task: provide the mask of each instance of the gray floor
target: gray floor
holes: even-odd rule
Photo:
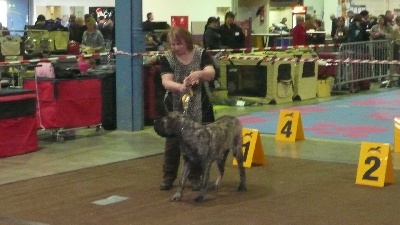
[[[38,131],[39,137],[39,150],[32,153],[0,159],[0,184],[4,184],[22,180],[54,174],[126,160],[151,155],[163,153],[163,138],[157,136],[154,132],[152,126],[147,126],[141,131],[136,132],[118,131],[108,131],[98,134],[94,128],[81,129],[76,131],[76,138],[59,142],[52,138],[50,131]],[[283,142],[276,142],[274,134],[261,134],[264,151],[268,161],[268,156],[275,156],[306,159],[321,161],[338,162],[353,164],[356,172],[359,155],[360,147],[360,142],[339,141],[316,139],[305,137],[305,141],[297,141],[293,143]],[[251,112],[272,109],[282,108],[293,105],[311,104],[317,102],[346,97],[346,95],[303,101],[280,105],[269,105],[242,107],[227,107],[216,110],[216,117],[226,114],[237,115],[244,115]],[[393,153],[393,161],[395,170],[400,168],[400,154]],[[160,171],[160,182],[162,165],[159,165]]]

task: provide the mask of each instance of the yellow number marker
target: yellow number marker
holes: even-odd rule
[[[266,161],[261,140],[260,135],[258,130],[243,128],[242,131],[243,143],[242,148],[242,152],[244,157],[244,161],[243,166],[248,168],[252,166],[253,165],[265,165]],[[233,165],[237,165],[237,161],[234,157],[233,164]]]
[[[301,116],[299,111],[287,110],[281,110],[280,113],[279,120],[276,133],[276,138],[274,138],[278,141],[287,141],[294,142],[297,140],[304,140],[304,133],[302,123]]]
[[[356,180],[356,184],[374,186],[379,187],[383,187],[387,184],[394,184],[394,174],[392,160],[390,152],[390,145],[385,143],[380,143],[362,142],[361,147],[359,161],[357,171]]]

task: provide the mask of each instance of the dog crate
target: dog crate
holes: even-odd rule
[[[242,98],[252,97],[251,99],[261,103],[276,104],[291,102],[293,97],[293,77],[295,70],[293,62],[281,60],[272,61],[272,59],[281,57],[279,52],[254,52],[256,53],[242,54],[232,54],[228,57],[223,59],[220,62],[221,74],[221,84],[225,84],[228,91],[228,96],[239,96]]]
[[[297,49],[290,53],[295,58],[301,59],[296,64],[295,69],[294,79],[293,77],[294,83],[294,100],[303,100],[316,98],[317,92],[318,67],[317,61],[313,61],[305,62],[301,60],[304,59],[313,59],[317,57],[313,50],[309,48],[302,49]]]

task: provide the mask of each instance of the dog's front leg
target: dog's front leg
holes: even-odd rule
[[[205,201],[206,197],[206,194],[208,189],[208,185],[210,174],[210,172],[212,161],[206,161],[201,165],[202,167],[202,172],[203,170],[202,179],[202,187],[200,193],[195,199],[196,202],[200,202]]]
[[[183,190],[185,186],[187,179],[190,171],[189,164],[186,160],[184,161],[182,177],[179,183],[178,189],[176,193],[171,197],[170,201],[180,201],[183,195]]]

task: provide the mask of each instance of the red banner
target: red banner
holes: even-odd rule
[[[171,26],[178,26],[184,28],[188,30],[189,29],[188,16],[171,16]]]

